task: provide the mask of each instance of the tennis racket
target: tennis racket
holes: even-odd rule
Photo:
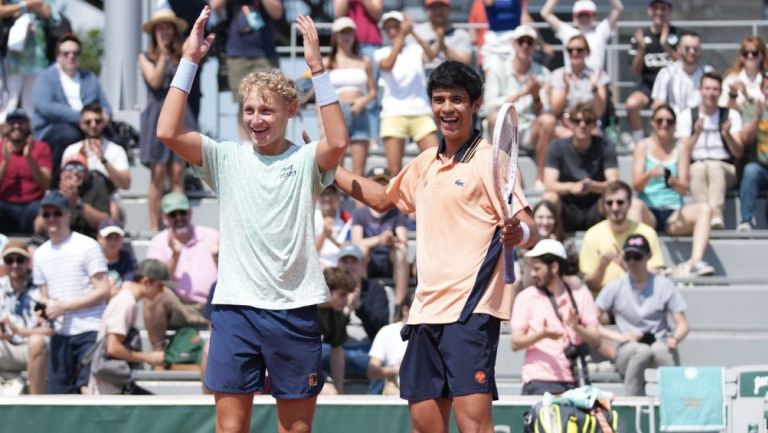
[[[513,198],[517,172],[519,143],[518,138],[518,121],[515,107],[510,103],[504,103],[499,110],[492,138],[492,173],[494,181],[494,191],[499,201],[506,204],[506,218],[513,218]],[[514,271],[514,248],[504,246],[504,281],[509,284],[515,282]]]

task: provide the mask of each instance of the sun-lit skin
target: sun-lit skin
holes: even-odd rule
[[[607,219],[612,222],[617,224],[621,224],[626,221],[627,215],[630,205],[630,198],[624,190],[618,190],[614,192],[606,194],[604,200],[604,211]]]
[[[256,151],[264,155],[280,155],[290,143],[285,138],[286,130],[289,119],[296,116],[298,108],[296,101],[289,103],[276,93],[269,90],[252,91],[244,101],[243,105],[242,120]]]
[[[473,102],[470,101],[470,97],[466,90],[462,89],[443,89],[439,88],[433,90],[431,101],[432,112],[447,143],[460,146],[469,139],[468,135],[472,134],[473,128],[472,129],[473,115],[480,109],[480,99]]]
[[[56,62],[63,71],[69,75],[74,75],[80,67],[80,45],[73,41],[65,41],[59,45]]]

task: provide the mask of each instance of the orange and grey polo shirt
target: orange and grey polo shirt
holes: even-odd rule
[[[498,200],[493,192],[493,183],[491,166],[492,146],[477,132],[452,158],[444,158],[445,143],[441,143],[436,155],[430,151],[423,152],[406,166],[388,185],[387,194],[402,212],[416,214],[418,284],[414,301],[409,314],[409,324],[428,323],[453,323],[468,318],[471,313],[486,313],[507,321],[511,316],[512,291],[504,285],[500,237],[500,226],[506,206]],[[514,214],[528,207],[518,176],[513,206]]]

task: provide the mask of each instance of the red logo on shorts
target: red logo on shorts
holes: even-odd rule
[[[309,387],[313,387],[317,386],[318,382],[317,377],[317,373],[313,372],[311,373],[310,373],[308,377],[308,381]]]
[[[477,371],[476,371],[474,376],[475,380],[477,383],[482,384],[486,382],[487,377],[485,372],[479,370]]]

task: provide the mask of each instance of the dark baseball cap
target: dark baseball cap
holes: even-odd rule
[[[673,6],[673,4],[671,0],[651,0],[647,3],[649,7],[654,5],[656,3],[662,3],[666,5],[670,8],[674,7]]]
[[[29,118],[25,110],[21,108],[17,108],[7,114],[6,119],[6,121],[17,120],[29,121]]]
[[[60,191],[56,190],[49,190],[45,192],[45,193],[40,203],[41,208],[47,205],[56,207],[66,211],[69,209],[69,202],[66,196],[63,195]]]
[[[166,264],[156,259],[146,259],[140,262],[136,274],[141,277],[147,277],[156,280],[161,281],[163,285],[174,290],[176,287],[176,283],[171,278]]]
[[[625,242],[622,250],[626,253],[636,253],[641,255],[646,256],[650,255],[651,251],[649,243],[647,239],[643,235],[637,234],[633,234],[628,237]]]

